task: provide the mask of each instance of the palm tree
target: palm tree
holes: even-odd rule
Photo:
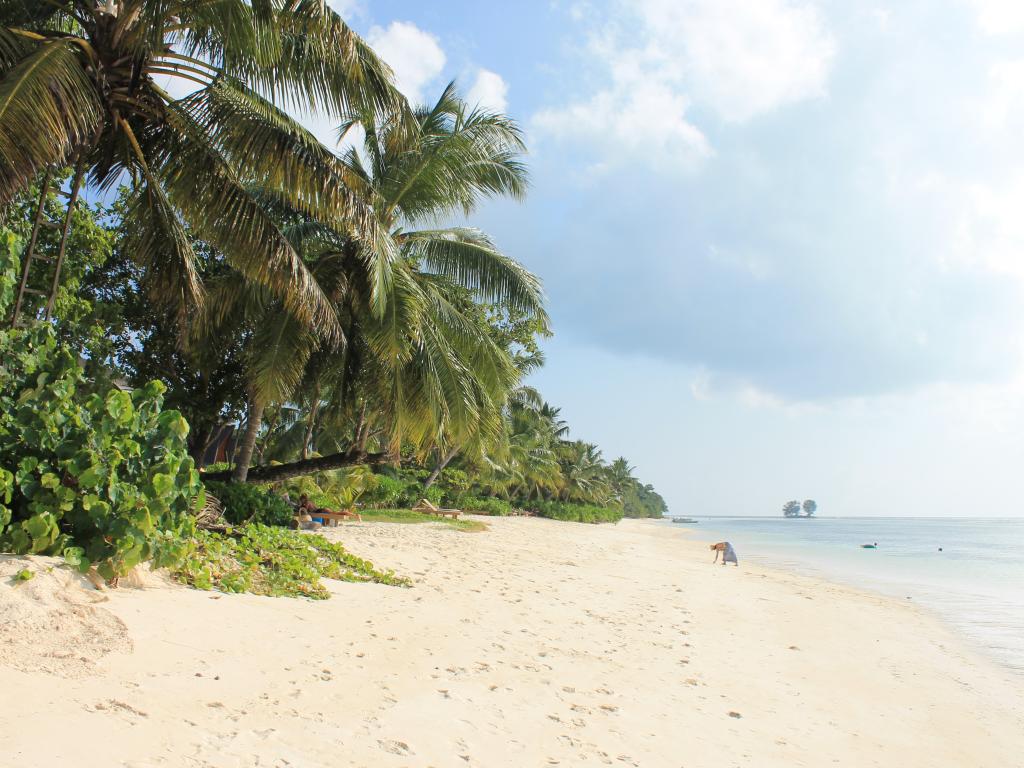
[[[617,497],[621,500],[626,489],[637,482],[634,475],[635,469],[624,457],[619,457],[610,464],[607,469],[607,477]]]
[[[399,114],[380,119],[370,109],[353,110],[342,131],[359,122],[367,135],[361,152],[352,148],[343,159],[345,180],[373,212],[376,229],[388,236],[376,241],[353,238],[349,230],[272,201],[284,218],[297,223],[285,228],[296,250],[304,254],[324,294],[331,297],[341,331],[338,339],[330,339],[298,323],[258,344],[247,430],[237,456],[236,479],[280,479],[297,474],[382,459],[395,453],[402,441],[424,448],[458,445],[499,435],[504,405],[520,376],[509,353],[493,341],[480,301],[508,308],[547,321],[538,279],[503,253],[480,231],[462,227],[419,229],[417,225],[471,212],[483,197],[504,194],[519,198],[525,190],[525,170],[518,159],[523,149],[518,127],[504,116],[480,110],[469,111],[450,85],[433,107],[416,109],[409,121]],[[336,415],[359,413],[358,436],[345,451],[277,466],[247,469],[261,410],[271,398],[291,397],[302,382],[336,398],[323,404]],[[218,296],[219,315],[251,316],[250,290],[236,280]],[[370,416],[386,425],[378,454],[366,455],[366,405],[375,405]],[[315,360],[316,376],[303,378],[306,364]]]
[[[564,484],[560,494],[563,501],[578,501],[608,503],[612,494],[610,486],[605,475],[605,465],[597,446],[583,441],[562,442],[559,457],[564,479]]]
[[[104,189],[127,180],[133,192],[125,223],[136,259],[148,267],[148,282],[154,296],[183,319],[204,297],[187,229],[216,248],[245,279],[273,290],[300,322],[337,332],[333,308],[286,237],[248,187],[253,180],[289,206],[386,249],[391,240],[379,237],[374,216],[343,182],[345,169],[334,156],[282,110],[282,105],[298,105],[330,115],[346,112],[402,114],[403,101],[392,86],[389,70],[322,0],[174,0],[51,0],[47,2],[5,2],[0,10],[0,208],[41,173],[49,183],[48,168],[73,164],[72,202],[83,180]],[[168,91],[193,89],[188,97],[176,100]]]

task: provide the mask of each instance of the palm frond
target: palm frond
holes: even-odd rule
[[[301,380],[307,361],[319,342],[318,337],[284,309],[263,316],[256,328],[246,365],[249,384],[258,400],[265,403],[286,401],[292,395]]]
[[[452,228],[443,230],[429,230],[406,233],[400,237],[407,255],[419,261],[427,270],[447,278],[473,291],[484,301],[501,304],[515,311],[523,312],[547,322],[543,293],[539,279],[517,262],[501,253],[490,239],[480,230],[465,228]]]
[[[197,269],[196,256],[187,233],[177,217],[159,184],[151,180],[139,185],[129,200],[124,220],[126,232],[125,247],[134,259],[145,268],[145,285],[157,303],[177,316],[180,328],[184,328],[189,314],[202,306],[204,291]]]
[[[334,308],[302,260],[274,222],[253,198],[231,167],[184,110],[176,104],[169,104],[167,113],[170,130],[164,133],[151,161],[170,200],[183,214],[197,234],[223,253],[231,265],[246,278],[273,289],[294,317],[329,336],[339,331]]]
[[[40,43],[28,54],[5,72],[0,84],[0,205],[6,203],[47,165],[66,161],[74,150],[87,143],[96,133],[103,115],[94,87],[73,45],[61,40]],[[6,45],[8,56],[12,51],[11,45]]]

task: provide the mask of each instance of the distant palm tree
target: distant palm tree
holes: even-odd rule
[[[580,501],[605,503],[611,499],[613,493],[605,473],[606,466],[596,445],[580,441],[562,442],[558,453],[564,481],[560,496],[565,501]]]
[[[132,191],[124,223],[135,259],[148,267],[149,289],[183,320],[204,297],[195,254],[185,227],[217,249],[248,280],[274,290],[295,318],[316,327],[336,329],[333,307],[277,224],[250,191],[253,181],[295,209],[370,240],[378,239],[376,218],[344,182],[339,161],[280,108],[283,103],[334,115],[346,110],[401,112],[403,100],[391,84],[390,71],[322,0],[175,0],[31,0],[0,5],[0,209],[39,175],[56,166],[74,164],[73,197],[84,179],[103,189],[127,181]],[[169,80],[193,94],[178,100],[161,85]]]

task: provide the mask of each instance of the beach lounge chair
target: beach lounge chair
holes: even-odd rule
[[[451,517],[456,520],[461,513],[461,510],[440,508],[435,506],[428,499],[421,499],[412,509],[419,512],[440,517]]]
[[[348,510],[344,510],[337,512],[322,508],[310,514],[314,517],[322,519],[325,525],[336,525],[338,521],[353,520],[362,521],[361,515],[353,509]]]

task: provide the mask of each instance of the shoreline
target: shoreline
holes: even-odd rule
[[[929,582],[927,575],[892,574],[891,570],[869,574],[860,569],[843,568],[831,559],[811,556],[803,549],[813,543],[806,540],[790,541],[786,551],[778,551],[779,542],[756,538],[758,531],[744,549],[753,546],[757,551],[745,561],[770,569],[776,569],[844,586],[889,599],[897,603],[914,607],[933,617],[948,631],[961,641],[966,649],[1024,681],[1024,657],[998,644],[999,637],[983,631],[983,627],[1004,626],[991,623],[991,614],[971,614],[966,616],[955,607],[972,596],[977,600],[977,591],[962,586]],[[712,536],[710,531],[692,526],[669,526],[659,522],[659,528],[669,528],[707,543],[719,537],[729,537],[730,532],[721,531]],[[955,520],[975,522],[977,518],[850,517],[846,518],[821,516],[817,520],[900,520]],[[764,516],[721,516],[721,520],[764,521]],[[984,520],[997,521],[1016,521],[1012,518],[991,517]],[[736,536],[751,533],[737,530],[731,532]],[[1006,626],[1011,632],[1020,621]],[[701,520],[712,521],[710,516]]]
[[[278,766],[469,766],[626,765],[698,768],[705,766],[1011,766],[1024,764],[1024,694],[1002,669],[978,656],[924,608],[824,580],[746,562],[740,568],[711,566],[711,552],[688,531],[668,536],[655,521],[624,521],[616,526],[590,526],[532,518],[479,518],[491,527],[483,533],[463,533],[442,525],[351,524],[327,531],[355,554],[414,579],[413,589],[328,582],[333,599],[322,602],[200,592],[153,580],[146,588],[106,590],[87,606],[124,626],[117,649],[57,674],[0,666],[0,683],[17,704],[0,714],[0,731],[13,761],[28,765],[128,766]]]

